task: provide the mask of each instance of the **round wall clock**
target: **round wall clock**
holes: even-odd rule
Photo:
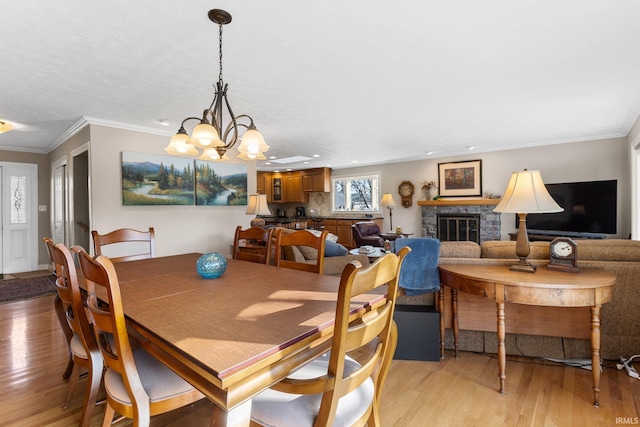
[[[576,243],[572,239],[564,237],[559,237],[550,242],[550,256],[549,263],[547,267],[552,270],[576,273],[580,271],[577,266],[576,247]]]
[[[409,181],[402,181],[399,186],[399,194],[401,197],[401,206],[407,208],[412,205],[412,199],[414,192],[414,185]]]

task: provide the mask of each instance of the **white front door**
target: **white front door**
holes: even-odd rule
[[[37,210],[37,175],[38,169],[36,164],[31,164],[0,162],[0,168],[2,172],[1,186],[2,190],[2,273],[13,273],[38,270],[38,253],[36,240],[38,235]]]

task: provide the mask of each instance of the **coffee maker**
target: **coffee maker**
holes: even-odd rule
[[[306,217],[305,207],[299,206],[301,207],[296,207],[296,216],[299,217]]]

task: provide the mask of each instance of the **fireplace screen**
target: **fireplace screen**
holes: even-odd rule
[[[472,214],[437,214],[438,234],[438,239],[441,241],[473,241],[480,244],[480,215]]]

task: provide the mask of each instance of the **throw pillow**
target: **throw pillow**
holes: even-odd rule
[[[326,257],[343,256],[349,253],[347,249],[343,245],[327,240],[325,243],[325,251],[324,256]]]

